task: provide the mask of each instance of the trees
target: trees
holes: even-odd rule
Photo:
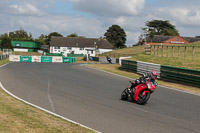
[[[55,36],[62,37],[64,36],[57,32],[51,32],[50,34],[49,32],[49,36],[48,34],[46,41],[45,39],[45,44],[48,45],[50,45],[50,41],[52,36]]]
[[[73,33],[67,36],[68,37],[80,37],[75,33]]]
[[[67,36],[68,37],[76,37],[83,38],[87,38],[84,36],[79,36],[75,33],[73,33]]]
[[[144,24],[147,26],[147,29],[149,29],[149,34],[147,35],[151,38],[153,38],[154,35],[162,35],[166,36],[164,35],[174,36],[179,35],[178,31],[175,27],[175,26],[171,24],[168,20],[162,21],[164,20],[151,20],[153,21],[148,21]],[[146,28],[142,28],[144,29],[142,30],[146,30]]]
[[[112,25],[112,26],[108,28],[108,29],[104,35],[109,42],[115,47],[113,48],[123,48],[127,46],[125,44],[126,40],[126,34],[124,30],[124,28],[123,30],[120,26],[116,25]]]
[[[21,28],[19,29],[21,30],[17,30],[13,32],[9,32],[9,37],[13,40],[18,41],[16,40],[25,41],[33,41],[34,40],[31,33],[28,34],[26,31]]]
[[[35,41],[40,43],[41,45],[45,45],[47,42],[47,35],[45,35],[41,34],[38,38],[35,39]]]
[[[0,44],[0,48],[3,49],[12,49],[13,47],[11,43],[11,39],[9,37],[5,37],[3,38],[2,39],[2,40]]]

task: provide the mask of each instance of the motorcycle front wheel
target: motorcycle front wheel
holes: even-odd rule
[[[128,96],[127,87],[121,94],[121,100],[128,100]]]
[[[150,97],[150,92],[146,92],[146,94],[144,96],[143,93],[145,91],[141,91],[138,96],[137,103],[142,105],[145,104],[146,104]]]

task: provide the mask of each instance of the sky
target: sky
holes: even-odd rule
[[[137,42],[140,34],[144,34],[143,27],[144,29],[146,21],[159,20],[168,20],[171,24],[175,25],[181,36],[190,36],[188,37],[200,36],[200,0],[0,0],[0,34],[9,33],[7,32],[19,30],[21,28],[28,32],[31,32],[34,38],[38,38],[42,34],[47,35],[52,32],[57,32],[65,36],[75,33],[80,36],[84,36],[88,38],[95,38],[104,37],[104,34],[109,27],[116,24],[123,28],[126,33],[127,37],[126,45],[131,46]]]

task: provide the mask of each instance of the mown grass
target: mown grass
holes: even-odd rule
[[[0,133],[51,133],[90,133],[95,132],[90,130],[89,130],[80,126],[67,121],[61,119],[52,115],[28,105],[22,102],[17,100],[6,93],[0,88]],[[7,59],[0,61],[0,65],[5,64],[3,63],[7,63],[10,61]]]
[[[0,66],[10,62],[8,58],[7,59],[1,60],[0,61]]]
[[[155,52],[154,51],[153,47],[152,50],[151,54],[146,54],[145,51],[145,47],[147,46],[135,46],[130,48],[126,48],[112,51],[113,52],[104,53],[104,55],[111,55],[113,58],[114,54],[117,58],[118,54],[122,56],[124,55],[122,54],[132,54],[133,56],[128,60],[133,60],[147,62],[164,65],[174,66],[178,67],[182,67],[192,69],[200,70],[200,41],[195,43],[188,44],[184,44],[191,47],[187,47],[186,54],[184,48],[180,48],[179,55],[178,52],[178,48],[174,48],[174,50],[172,50],[172,48],[167,49],[169,50],[164,50],[162,54],[162,52],[161,46],[158,50],[156,47]],[[191,45],[192,46],[199,46],[199,47],[195,47],[194,51],[194,55],[192,49]],[[176,46],[178,46],[177,44]],[[182,46],[184,46],[183,44]]]

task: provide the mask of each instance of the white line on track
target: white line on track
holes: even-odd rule
[[[11,63],[7,63],[5,64],[0,66],[0,68],[2,67],[6,67],[5,66]]]
[[[47,92],[48,98],[52,108],[53,112],[55,112],[55,108],[53,102],[51,98],[50,91],[50,79],[48,79],[48,85]]]
[[[1,82],[0,80],[0,88],[2,88],[5,92],[18,100],[19,100],[29,105],[39,109],[48,113],[55,116],[67,121],[71,122],[72,123],[76,124],[80,126],[94,131],[98,133],[102,133],[98,131],[88,127],[77,122],[71,120],[62,116],[55,113],[47,110],[38,106],[28,102],[16,96],[4,88],[4,87]]]

